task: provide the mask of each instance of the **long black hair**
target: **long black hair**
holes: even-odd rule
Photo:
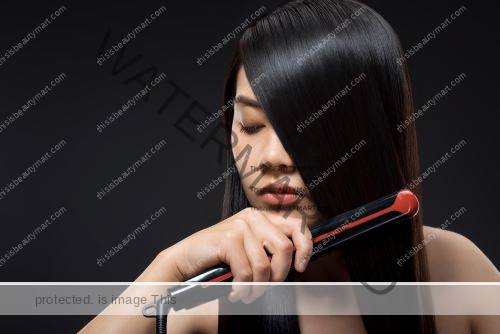
[[[228,104],[235,95],[237,71],[243,66],[250,82],[264,73],[267,77],[252,89],[286,150],[297,166],[312,166],[318,167],[299,171],[306,185],[321,176],[324,171],[350,152],[349,160],[341,165],[318,185],[311,190],[311,196],[325,217],[345,212],[390,193],[404,188],[418,177],[419,167],[415,125],[410,125],[402,132],[397,131],[397,126],[413,112],[413,106],[409,76],[405,63],[400,65],[396,62],[403,52],[397,36],[388,23],[371,8],[353,0],[297,0],[285,4],[254,21],[243,34],[230,66],[225,85],[224,103]],[[423,239],[422,211],[410,222],[396,225],[370,239],[354,240],[346,244],[341,250],[343,261],[352,281],[410,282],[429,281],[425,250],[419,252],[401,267],[396,260]],[[240,332],[245,329],[261,333],[299,333],[297,316],[233,316],[219,315],[219,333]],[[434,316],[364,316],[363,323],[369,333],[436,333]],[[226,180],[226,184],[222,218],[227,218],[249,206],[238,173],[233,173]],[[226,145],[231,143],[232,133],[233,108],[229,108],[224,115]],[[275,294],[279,300],[270,301],[265,295],[260,302],[290,307],[294,299],[290,296]],[[315,120],[309,117],[324,108],[330,100],[330,106]],[[220,310],[232,307],[231,303],[220,300]],[[227,163],[232,167],[235,162],[233,155],[227,154]],[[354,153],[352,149],[363,141],[365,146]],[[420,198],[420,187],[412,189]],[[298,124],[304,125],[299,132]]]

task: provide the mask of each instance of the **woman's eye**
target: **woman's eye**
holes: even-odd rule
[[[251,126],[247,127],[240,124],[240,132],[247,134],[252,134],[257,132],[261,127],[262,126]]]

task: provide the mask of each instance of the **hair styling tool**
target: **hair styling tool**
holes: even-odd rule
[[[419,208],[418,198],[410,190],[401,190],[347,212],[338,215],[324,221],[311,229],[313,240],[313,252],[311,256],[311,260],[330,249],[350,239],[382,226],[407,219],[417,215]],[[226,295],[231,291],[231,285],[180,285],[167,290],[167,297],[160,298],[157,302],[145,305],[142,312],[145,317],[156,317],[157,334],[165,334],[168,311],[172,308],[177,311],[184,309],[189,309]],[[211,268],[200,274],[193,277],[185,282],[227,282],[232,281],[233,277],[228,264],[222,264]],[[169,304],[173,296],[178,303]],[[323,247],[315,247],[321,243]],[[328,238],[327,242],[322,242]]]

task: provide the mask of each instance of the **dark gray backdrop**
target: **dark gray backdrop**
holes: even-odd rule
[[[225,1],[203,1],[66,3],[52,2],[29,4],[19,2],[2,8],[0,24],[0,54],[18,42],[63,4],[67,10],[0,67],[1,121],[16,111],[58,75],[64,72],[68,76],[17,120],[0,133],[0,188],[16,178],[58,142],[64,140],[68,144],[0,201],[0,255],[18,243],[63,205],[68,211],[0,268],[0,281],[133,281],[159,251],[194,232],[215,223],[220,215],[223,186],[219,186],[200,201],[195,194],[227,168],[217,162],[218,147],[213,142],[200,149],[214,125],[200,134],[188,120],[180,125],[194,137],[194,143],[173,126],[192,102],[197,101],[213,113],[220,108],[223,76],[236,40],[226,45],[201,66],[196,63],[197,59],[263,5],[270,11],[275,1]],[[474,5],[453,1],[367,1],[369,5],[381,13],[399,34],[405,49],[409,49],[464,4],[467,10],[433,40],[409,59],[417,109],[462,72],[468,77],[417,120],[422,170],[426,169],[462,139],[468,144],[424,181],[425,224],[437,227],[462,206],[468,211],[449,227],[474,241],[496,265],[500,266],[500,252],[497,241],[500,223],[496,214],[498,122],[497,84],[498,32],[493,8],[483,3]],[[112,29],[108,49],[163,5],[168,9],[127,45],[120,66],[140,54],[142,58],[118,74],[111,74],[119,55],[114,55],[100,66],[94,60],[108,29]],[[125,80],[155,65],[168,78],[154,88],[147,101],[140,101],[100,134],[95,127],[143,88],[135,81],[124,85]],[[21,317],[2,318],[2,327],[24,333],[33,325],[59,332],[77,331],[90,317],[37,317],[29,320]],[[95,261],[163,205],[168,211],[100,268]],[[125,181],[100,200],[96,196],[97,192],[162,140],[168,143]],[[177,96],[160,116],[159,111],[174,91],[172,81],[191,97]],[[203,115],[199,110],[193,115],[201,120]]]

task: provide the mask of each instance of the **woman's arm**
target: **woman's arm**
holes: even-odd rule
[[[301,219],[283,219],[274,224],[261,212],[247,208],[225,220],[193,234],[160,253],[135,282],[178,282],[183,281],[217,264],[224,263],[229,265],[235,282],[284,282],[292,264],[294,245],[296,254],[294,268],[301,273],[305,270],[308,263],[300,261],[312,250],[312,235],[307,225],[304,233],[301,232]],[[154,333],[155,319],[143,317],[139,310],[132,305],[121,305],[111,304],[79,332],[83,334],[105,333],[109,334],[140,333]],[[172,317],[173,322],[168,321],[169,330],[174,333],[206,332],[214,330],[214,317],[191,317],[179,315]],[[232,292],[228,295],[231,301],[241,300],[248,303],[263,295],[266,290],[265,285],[233,285]],[[153,302],[153,295],[163,295],[170,286],[164,285],[131,285],[120,297],[151,297],[148,302]],[[268,256],[267,249],[273,255],[271,260]],[[115,314],[139,314],[126,316]]]
[[[147,318],[141,315],[105,315],[106,313],[113,314],[129,314],[134,310],[134,305],[127,305],[111,304],[102,313],[97,316],[82,329],[79,333],[83,334],[104,333],[134,333],[138,334],[147,333],[151,334],[155,332],[155,318]],[[171,256],[173,255],[169,248],[160,253],[138,278],[134,282],[180,282],[180,275]],[[165,295],[165,291],[172,286],[164,285],[160,286],[148,285],[132,285],[120,296],[140,296]]]

